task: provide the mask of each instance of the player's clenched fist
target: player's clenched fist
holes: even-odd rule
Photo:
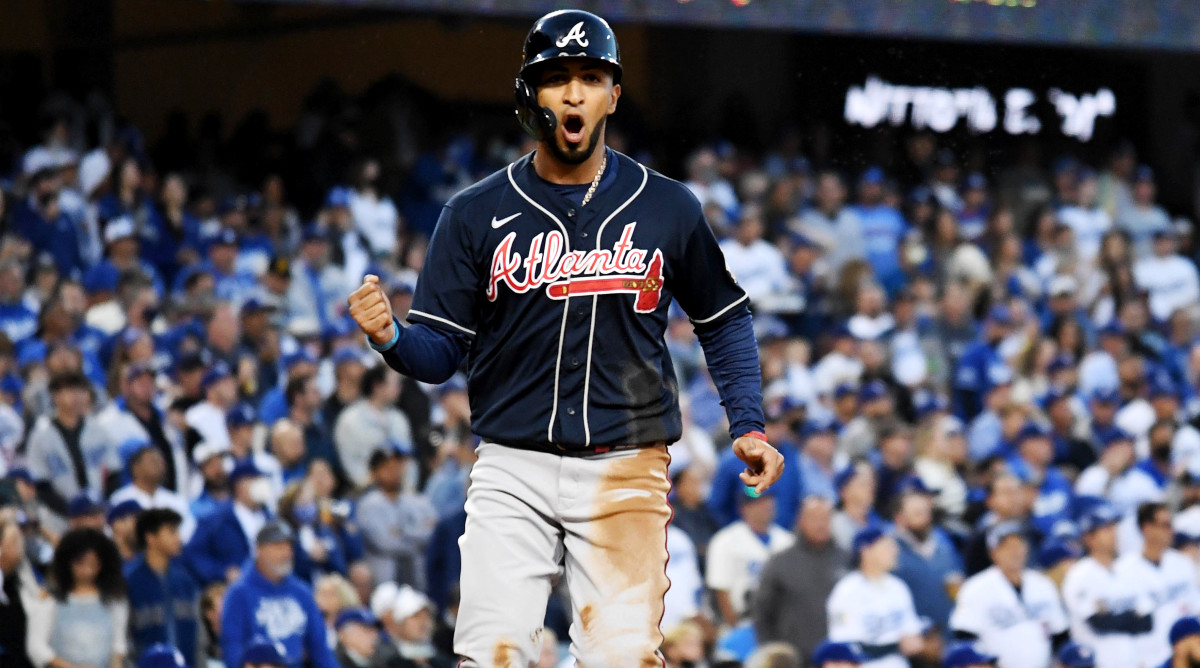
[[[784,467],[783,456],[772,446],[766,442],[747,434],[735,440],[733,444],[733,451],[747,466],[746,470],[740,474],[741,481],[748,486],[754,486],[756,494],[760,494],[777,481],[781,475]]]
[[[394,318],[391,302],[379,284],[379,277],[369,274],[363,278],[363,283],[349,298],[349,312],[361,329],[375,343],[382,346],[390,342],[394,334]]]

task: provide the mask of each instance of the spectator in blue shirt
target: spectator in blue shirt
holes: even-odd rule
[[[178,648],[190,668],[201,668],[203,663],[198,653],[201,628],[199,622],[200,589],[179,559],[183,545],[178,531],[183,518],[170,509],[149,509],[137,517],[137,538],[145,550],[125,566],[125,576],[129,587],[131,658],[138,659],[152,644],[165,643]]]
[[[965,422],[969,422],[983,410],[984,397],[993,386],[1011,380],[1012,372],[998,350],[1001,342],[1011,333],[1014,322],[1010,312],[1005,306],[994,306],[989,312],[985,321],[981,340],[966,349],[958,362],[953,381],[953,406],[955,415]]]
[[[247,563],[243,573],[227,592],[223,608],[221,628],[222,659],[227,666],[242,666],[249,659],[248,655],[256,636],[262,636],[281,646],[286,668],[309,666],[315,668],[338,668],[328,642],[324,619],[315,602],[311,589],[293,574],[295,537],[290,527],[284,522],[276,520],[267,523],[256,535],[256,556]]]
[[[898,211],[884,202],[884,188],[885,175],[879,167],[871,167],[864,172],[859,182],[858,203],[852,210],[858,217],[867,259],[876,277],[891,296],[907,283],[899,255],[901,243],[908,231],[908,225]]]
[[[1050,535],[1056,523],[1070,519],[1070,511],[1074,497],[1070,483],[1062,473],[1051,466],[1054,455],[1054,449],[1049,432],[1039,425],[1030,423],[1018,433],[1014,447],[1015,453],[1009,460],[1009,466],[1025,485],[1033,487],[1037,492],[1033,505],[1033,524],[1044,535]]]
[[[34,335],[38,326],[38,316],[23,302],[24,278],[24,269],[19,260],[9,259],[0,263],[0,329],[12,343],[17,344]]]

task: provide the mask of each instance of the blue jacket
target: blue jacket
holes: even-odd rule
[[[251,555],[251,547],[234,513],[232,503],[226,503],[205,521],[198,523],[194,534],[184,550],[184,558],[187,566],[197,580],[205,585],[210,583],[224,580],[227,569],[232,566],[241,566]]]
[[[148,564],[143,555],[138,555],[124,566],[129,596],[130,658],[136,660],[150,646],[157,643],[171,644],[180,650],[189,666],[196,668],[204,664],[198,654],[200,589],[178,558],[170,563],[165,577],[160,577]]]
[[[994,384],[993,379],[1000,376],[1011,377],[1007,372],[1007,364],[1000,355],[996,346],[979,340],[965,351],[959,361],[954,374],[953,385],[953,410],[955,415],[965,422],[969,422],[983,410],[984,397]]]
[[[451,588],[460,582],[461,568],[461,553],[458,540],[465,533],[466,511],[461,509],[458,513],[445,518],[438,522],[428,544],[426,559],[426,580],[429,598],[437,605],[439,610],[445,610]]]
[[[268,581],[249,560],[243,567],[243,574],[227,591],[222,616],[221,650],[224,663],[231,667],[240,667],[246,646],[255,635],[263,635],[284,647],[286,668],[300,668],[305,665],[314,668],[339,668],[334,656],[328,645],[324,619],[316,605],[311,589],[295,576],[289,576],[277,584]]]
[[[722,452],[713,480],[707,504],[712,515],[722,527],[726,526],[739,519],[739,499],[744,492],[745,486],[738,475],[746,469],[745,464],[738,459],[731,447]],[[790,531],[794,528],[795,518],[804,494],[801,483],[799,451],[793,444],[784,442],[775,445],[784,458],[785,465],[783,475],[770,489],[776,500],[776,524]]]

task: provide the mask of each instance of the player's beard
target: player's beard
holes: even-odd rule
[[[570,147],[564,148],[561,144],[562,140],[556,131],[552,141],[547,142],[550,153],[560,162],[569,165],[578,165],[587,161],[593,154],[603,133],[608,118],[603,117],[599,123],[595,126],[586,141],[586,147],[582,144],[577,147]]]

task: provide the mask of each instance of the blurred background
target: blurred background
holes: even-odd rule
[[[612,23],[623,53],[623,92],[606,141],[692,190],[752,304],[762,363],[766,433],[787,459],[786,477],[763,499],[747,499],[721,404],[687,315],[673,308],[666,338],[680,382],[685,436],[672,447],[673,508],[663,651],[671,668],[807,666],[824,638],[865,642],[881,666],[1090,666],[1101,641],[1114,668],[1151,667],[1199,648],[1200,624],[1170,629],[1200,611],[1200,246],[1200,9],[1194,0],[604,0],[566,4],[536,0],[32,0],[0,4],[0,650],[14,666],[176,666],[171,642],[189,666],[300,665],[301,644],[318,636],[342,668],[451,666],[464,495],[476,445],[464,377],[433,387],[386,370],[346,313],[346,297],[368,272],[378,274],[404,317],[441,207],[455,193],[535,148],[515,123],[512,91],[525,35],[535,18],[564,4],[595,12]],[[323,623],[297,629],[289,606],[266,640],[245,632],[254,574],[287,571],[314,588],[290,601]],[[561,582],[550,601],[540,668],[568,667],[569,600]],[[856,573],[895,578],[912,601],[834,593]],[[977,578],[1002,577],[1048,593],[1037,607],[990,592]],[[1101,581],[1097,569],[1118,574],[1085,605],[1059,593]],[[973,663],[946,650],[962,640],[981,652]],[[1015,626],[981,621],[1012,614]]]

